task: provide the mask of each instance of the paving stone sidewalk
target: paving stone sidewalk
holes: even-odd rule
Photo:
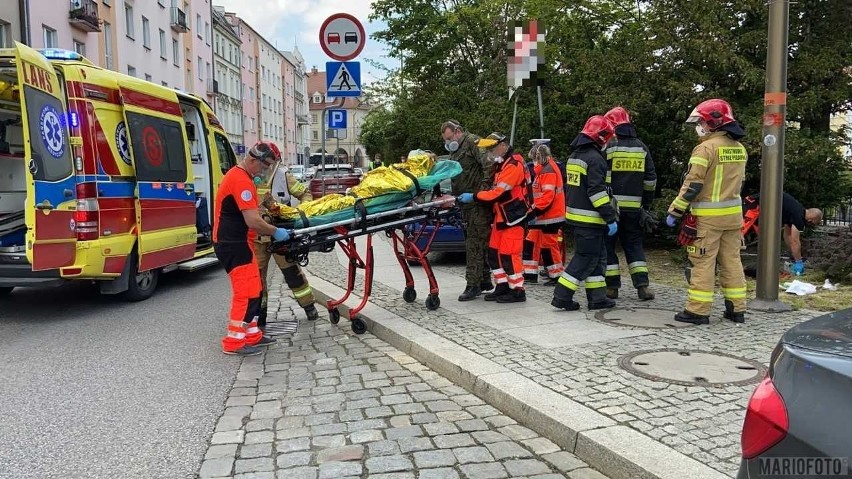
[[[543,347],[443,308],[428,312],[420,301],[409,304],[402,299],[399,290],[380,283],[382,272],[376,270],[371,302],[503,366],[671,447],[727,475],[735,476],[740,460],[740,435],[746,404],[754,388],[754,384],[711,387],[679,385],[645,379],[627,372],[619,366],[619,359],[632,352],[670,348],[727,353],[766,365],[772,350],[783,333],[792,326],[818,313],[801,311],[783,314],[748,313],[746,323],[740,325],[721,320],[722,302],[718,297],[714,307],[714,318],[710,326],[663,329],[628,328],[606,324],[613,329],[636,331],[636,336],[587,341],[583,344],[552,348]],[[657,299],[651,302],[638,302],[631,287],[623,289],[618,307],[665,309],[673,313],[682,309],[686,292],[677,288],[656,287]],[[338,285],[345,284],[345,272],[334,253],[311,255],[310,273]],[[553,288],[541,285],[528,285],[527,298],[550,304]],[[464,265],[439,263],[433,267],[438,271],[464,277]],[[442,302],[454,302],[460,291],[442,288]],[[540,309],[534,313],[538,316],[567,314],[556,310],[544,314]],[[480,315],[514,314],[504,306],[502,310]],[[528,304],[507,305],[522,313]],[[601,324],[593,315],[586,313],[586,319]],[[527,316],[517,314],[518,322],[523,322]],[[577,297],[584,309],[586,299]],[[570,335],[575,331],[566,329],[563,334]]]
[[[339,329],[324,318],[314,323],[307,322],[295,302],[284,292],[270,295],[271,322],[301,320],[297,334],[278,336],[278,342],[263,355],[244,359],[199,471],[200,478],[234,477],[244,479],[489,479],[512,478],[545,479],[607,479],[571,454],[506,416],[371,334],[353,336],[344,320]],[[280,273],[273,278],[273,288],[281,289]]]

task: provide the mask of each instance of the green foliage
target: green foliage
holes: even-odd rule
[[[766,0],[721,0],[696,4],[695,0],[578,0],[570,3],[563,0],[374,0],[372,20],[382,20],[388,27],[373,36],[388,46],[390,56],[400,60],[403,66],[374,88],[375,95],[383,99],[387,107],[370,115],[371,124],[363,137],[387,157],[393,159],[415,147],[444,152],[438,126],[448,118],[458,119],[471,132],[483,135],[495,130],[510,134],[513,104],[509,102],[505,76],[507,19],[538,18],[547,29],[545,84],[542,88],[545,123],[544,136],[552,138],[554,155],[565,158],[569,145],[588,117],[620,104],[629,109],[641,138],[649,145],[657,166],[660,188],[678,189],[685,164],[697,138],[683,123],[693,106],[706,98],[721,97],[730,101],[748,136],[743,140],[750,156],[746,193],[759,189],[765,64],[767,53],[768,6]],[[837,182],[838,172],[846,169],[838,151],[845,138],[830,133],[829,122],[831,115],[852,107],[852,2],[845,0],[802,0],[791,4],[788,113],[791,128],[787,129],[785,189],[809,206],[829,206],[851,192],[848,183]],[[515,142],[525,152],[528,139],[541,137],[535,88],[522,88],[517,96],[518,112]]]

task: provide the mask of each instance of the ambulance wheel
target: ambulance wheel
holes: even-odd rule
[[[403,298],[407,303],[411,303],[415,301],[417,296],[416,290],[412,287],[406,287],[403,292]]]
[[[329,321],[333,324],[338,324],[340,320],[340,313],[339,309],[335,308],[330,310],[329,311]]]
[[[146,300],[152,296],[158,284],[159,270],[155,269],[142,272],[138,272],[138,257],[136,253],[132,253],[128,258],[130,262],[130,271],[128,283],[128,289],[122,294],[122,298],[127,301],[136,302]]]
[[[351,326],[352,330],[355,334],[360,335],[366,332],[367,328],[366,324],[363,320],[359,318],[352,319]]]
[[[440,299],[437,294],[430,294],[425,301],[425,305],[427,309],[431,311],[437,309],[440,305]]]
[[[6,296],[6,295],[10,294],[14,287],[0,287],[0,297]]]

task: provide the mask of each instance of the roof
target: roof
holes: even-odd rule
[[[309,110],[321,110],[330,105],[324,102],[319,104],[313,103],[312,98],[315,92],[320,92],[324,97],[326,92],[326,72],[322,71],[312,71],[306,73],[307,81],[307,93],[309,100]],[[356,98],[346,98],[342,108],[347,109],[370,109],[370,106],[365,103],[360,97]]]

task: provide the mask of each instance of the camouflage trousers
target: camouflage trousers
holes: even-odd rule
[[[465,238],[466,270],[465,277],[468,286],[478,286],[483,282],[490,282],[491,278],[490,270],[487,264],[487,253],[491,227],[491,214],[487,206],[477,205],[462,207],[462,214],[465,224]]]

